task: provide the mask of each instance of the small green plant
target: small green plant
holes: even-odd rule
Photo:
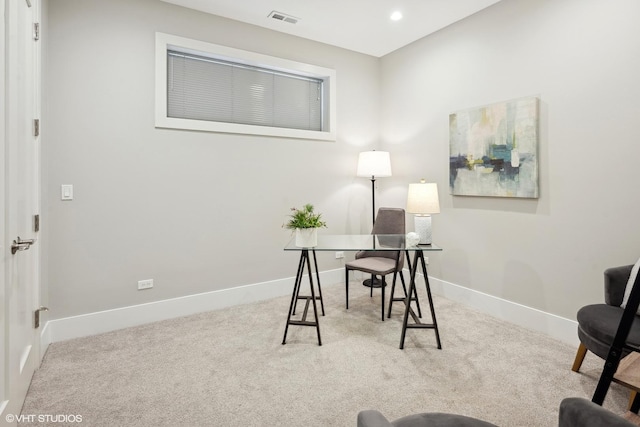
[[[306,204],[302,209],[291,208],[292,213],[290,216],[291,219],[285,224],[285,228],[290,229],[322,228],[327,227],[326,222],[321,220],[321,214],[314,213],[314,206],[310,204]]]

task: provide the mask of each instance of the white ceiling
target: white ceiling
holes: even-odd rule
[[[268,0],[163,0],[163,1],[313,40],[378,57],[382,56],[477,12],[501,0]],[[273,10],[299,18],[297,25],[267,17]],[[404,15],[400,21],[391,21],[390,16],[396,9]]]

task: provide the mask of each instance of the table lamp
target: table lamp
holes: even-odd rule
[[[374,151],[360,152],[357,167],[357,177],[370,177],[372,185],[372,211],[373,223],[375,223],[375,178],[388,177],[392,175],[389,153],[384,151]]]
[[[409,184],[409,188],[407,200],[407,212],[415,214],[414,221],[415,232],[419,234],[420,238],[419,244],[432,244],[431,214],[440,213],[437,185],[436,183],[426,183],[423,178],[419,183],[413,183]]]

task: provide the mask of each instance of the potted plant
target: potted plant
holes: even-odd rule
[[[317,245],[317,229],[319,228],[326,227],[326,223],[321,219],[321,214],[317,213],[314,213],[314,206],[310,204],[306,204],[302,209],[291,208],[292,213],[289,220],[285,225],[285,228],[295,230],[296,240],[296,246],[301,247],[313,247]]]

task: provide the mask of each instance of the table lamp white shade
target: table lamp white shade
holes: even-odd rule
[[[415,232],[419,234],[420,238],[419,244],[432,244],[431,214],[440,213],[437,183],[426,183],[424,179],[419,183],[413,183],[409,184],[409,190],[407,200],[407,212],[415,214],[414,222]]]
[[[377,151],[360,152],[357,167],[357,176],[362,177],[388,177],[392,175],[389,152],[381,151]]]

